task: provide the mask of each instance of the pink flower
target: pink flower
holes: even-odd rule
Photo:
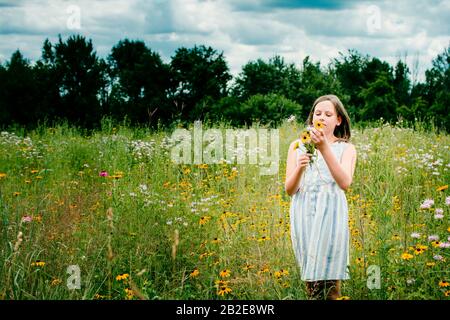
[[[442,248],[450,248],[450,242],[444,242],[440,243],[439,247]]]
[[[428,237],[428,241],[437,241],[439,240],[439,236],[437,235],[431,235]]]
[[[106,171],[101,171],[99,174],[99,176],[104,177],[108,176],[108,172]]]
[[[32,217],[27,215],[28,216],[23,216],[21,220],[23,222],[30,222],[32,221]]]
[[[446,205],[450,205],[450,196],[448,196],[447,198],[446,196],[446,202],[445,200]]]
[[[435,255],[434,254],[433,259],[440,261],[442,261],[444,258],[440,255]]]
[[[434,204],[434,200],[432,199],[427,199],[421,204],[420,209],[428,209]]]
[[[441,219],[445,216],[442,214],[435,214],[434,217],[436,219]]]
[[[444,212],[442,208],[436,208],[435,213],[438,214],[443,214],[443,212]]]
[[[411,234],[411,237],[414,238],[419,239],[421,237],[420,233],[415,232]]]

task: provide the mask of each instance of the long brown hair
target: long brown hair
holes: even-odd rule
[[[341,117],[341,124],[335,127],[334,134],[337,137],[342,141],[348,142],[351,136],[350,127],[350,119],[346,110],[344,106],[338,97],[334,95],[328,94],[330,95],[323,95],[316,99],[309,114],[307,121],[307,125],[312,125],[312,121],[315,107],[318,103],[325,101],[330,101],[334,105],[337,115]]]

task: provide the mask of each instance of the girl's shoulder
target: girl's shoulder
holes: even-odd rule
[[[338,144],[342,145],[342,148],[343,152],[347,152],[356,153],[356,148],[354,144],[349,141],[342,141]]]

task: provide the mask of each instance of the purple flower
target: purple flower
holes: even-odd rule
[[[428,237],[428,241],[437,241],[439,240],[439,236],[437,235],[431,235]]]
[[[411,237],[417,239],[419,239],[421,237],[420,233],[415,232],[411,234]]]
[[[438,214],[443,214],[443,212],[444,212],[442,208],[436,208],[435,213]]]
[[[444,217],[443,214],[435,214],[434,217],[436,219],[442,219]]]
[[[439,247],[442,248],[450,248],[450,242],[444,242],[440,243]]]
[[[106,171],[101,171],[99,174],[99,176],[104,177],[108,176],[108,172]]]
[[[434,254],[433,259],[440,261],[444,260],[442,259],[444,258],[440,255],[435,255]]]
[[[432,208],[430,207],[434,204],[434,200],[432,199],[427,199],[421,204],[420,209],[427,209]]]
[[[32,217],[27,215],[28,216],[23,216],[21,220],[23,222],[30,222],[32,221]]]

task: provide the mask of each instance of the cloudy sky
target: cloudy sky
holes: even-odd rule
[[[60,33],[63,39],[76,32],[92,39],[98,55],[105,58],[117,42],[124,38],[144,40],[149,48],[160,53],[163,59],[168,62],[178,47],[205,44],[223,52],[233,75],[238,74],[242,66],[249,61],[259,58],[267,59],[277,54],[283,56],[287,62],[293,62],[299,65],[306,56],[325,65],[347,49],[355,49],[364,54],[378,57],[393,64],[399,59],[405,60],[418,75],[417,80],[422,80],[424,70],[430,67],[432,59],[450,44],[450,1],[441,0],[406,0],[390,1],[384,0],[362,1],[308,0],[300,1],[290,0],[143,0],[0,0],[0,62],[5,62],[16,49],[20,49],[23,54],[32,61],[40,59],[43,41],[48,38],[55,43]]]

